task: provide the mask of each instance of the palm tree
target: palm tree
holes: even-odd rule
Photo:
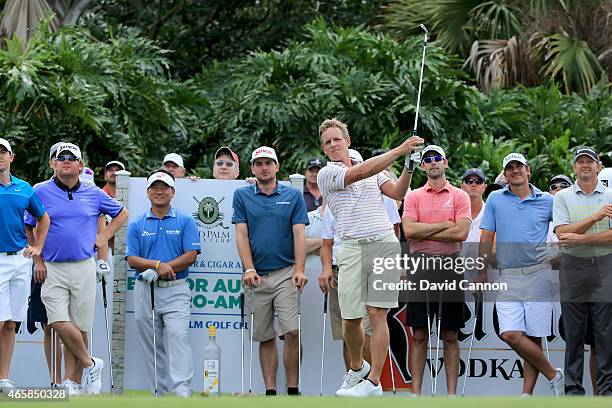
[[[92,0],[5,0],[0,23],[0,37],[6,37],[10,38],[17,35],[23,46],[25,46],[42,20],[50,18],[49,29],[55,32],[58,27],[62,26],[75,24],[83,12]]]
[[[529,86],[537,85],[548,80],[561,82],[566,93],[578,92],[585,95],[601,79],[612,74],[612,20],[612,0],[429,0],[425,2],[418,0],[397,0],[384,7],[382,28],[401,38],[418,33],[418,24],[423,23],[429,25],[437,41],[448,51],[458,54],[465,59],[465,67],[472,71],[482,89],[487,92],[497,88],[511,87],[519,83]]]

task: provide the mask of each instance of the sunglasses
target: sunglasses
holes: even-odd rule
[[[233,167],[235,163],[234,161],[228,160],[218,160],[214,163],[216,163],[216,165],[220,167],[224,165],[224,164],[228,167]]]
[[[430,156],[423,158],[423,162],[428,164],[434,162],[439,162],[444,160],[443,156],[439,155],[434,155],[436,156]]]
[[[553,191],[560,190],[570,187],[571,186],[567,183],[561,182],[563,183],[555,183],[550,185],[549,190],[549,191]]]
[[[56,160],[62,162],[67,160],[71,162],[75,162],[75,161],[79,160],[76,156],[72,155],[64,155],[62,156],[58,156]]]
[[[463,180],[463,184],[464,183],[468,185],[476,184],[477,185],[481,185],[485,182],[479,179],[466,179],[468,180]]]

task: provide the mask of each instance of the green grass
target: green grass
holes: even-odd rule
[[[132,408],[179,407],[177,408],[197,407],[234,408],[310,408],[314,406],[318,408],[341,408],[350,404],[351,408],[454,408],[472,408],[476,407],[491,408],[540,408],[544,407],[565,408],[573,407],[586,408],[606,408],[611,406],[612,399],[587,397],[581,398],[568,398],[556,399],[549,397],[537,397],[526,399],[515,397],[474,397],[451,399],[443,397],[435,398],[427,397],[415,399],[403,395],[394,398],[390,396],[381,398],[363,400],[347,399],[342,399],[331,397],[304,397],[298,398],[285,396],[268,398],[264,396],[243,397],[231,396],[226,396],[219,398],[206,398],[198,394],[190,399],[181,399],[170,397],[154,398],[141,391],[129,391],[122,396],[101,395],[97,396],[72,398],[67,406],[74,408],[106,408],[111,407]],[[42,408],[46,406],[51,407],[59,407],[58,403],[27,403],[11,404],[15,406],[24,408],[28,406]]]

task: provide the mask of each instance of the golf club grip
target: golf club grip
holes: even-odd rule
[[[107,301],[106,286],[106,282],[104,278],[102,278],[102,286],[103,302],[104,308],[107,308]]]
[[[240,306],[241,312],[240,310],[241,316],[241,320],[244,321],[245,311],[245,298],[244,293],[243,291],[240,295]]]
[[[328,295],[327,291],[324,295],[324,299],[323,312],[326,313],[327,313],[328,307]]]
[[[154,304],[154,282],[151,282],[150,286],[151,296],[151,305],[153,311],[155,309]]]

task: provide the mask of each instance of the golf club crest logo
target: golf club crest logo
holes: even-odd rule
[[[197,211],[193,213],[193,217],[197,220],[207,229],[213,229],[219,226],[224,229],[228,229],[229,227],[223,225],[224,215],[220,210],[219,204],[223,201],[225,197],[218,201],[212,197],[205,197],[200,200],[193,196],[194,200],[198,203],[198,207]]]

